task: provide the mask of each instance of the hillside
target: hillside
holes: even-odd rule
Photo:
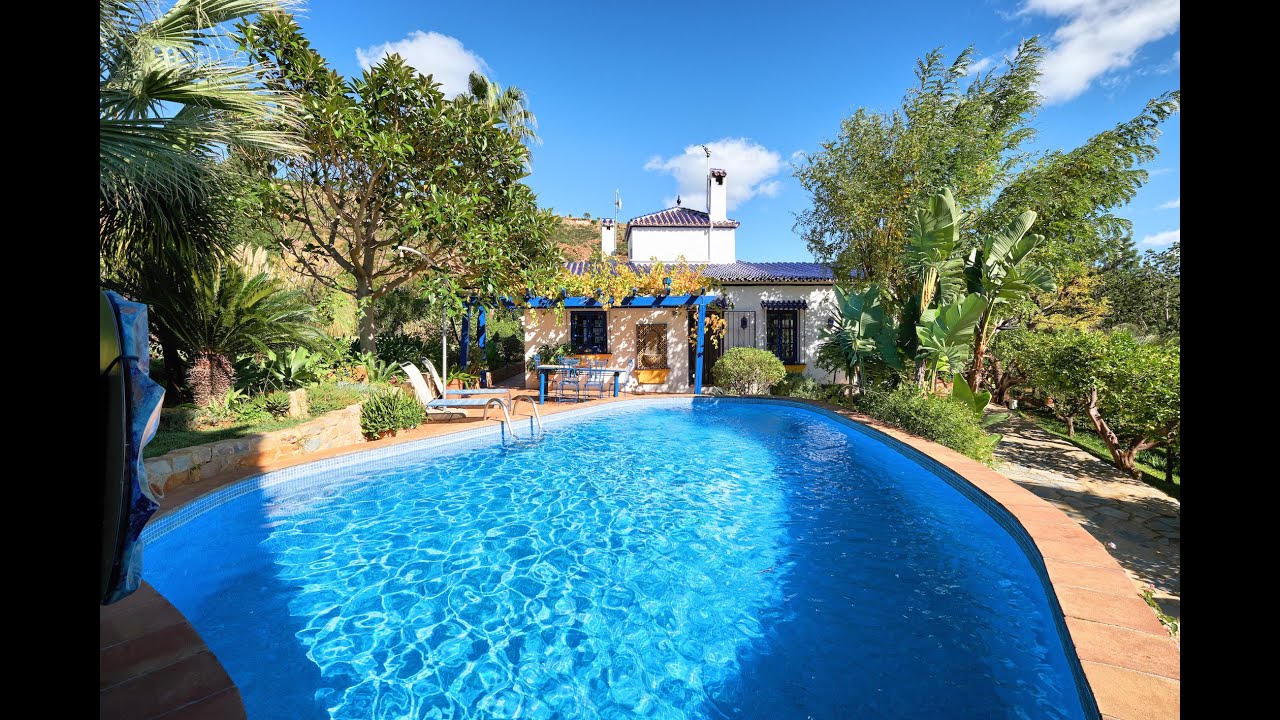
[[[590,259],[591,254],[600,247],[600,219],[589,219],[570,217],[561,217],[559,225],[552,233],[552,239],[559,245],[566,261],[580,261]],[[619,223],[616,229],[617,244],[621,245],[626,232],[626,223]]]

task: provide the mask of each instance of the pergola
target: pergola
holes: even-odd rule
[[[600,309],[613,308],[631,309],[656,308],[697,308],[695,373],[694,394],[702,394],[704,371],[705,328],[707,308],[719,299],[716,295],[704,292],[697,294],[671,295],[632,295],[606,303],[590,296],[563,296],[557,299],[542,297],[526,297],[524,303],[518,304],[509,297],[499,298],[488,306],[498,305],[507,308],[527,307],[533,309],[550,309],[558,306],[571,309]],[[486,326],[486,305],[474,297],[463,303],[466,311],[461,333],[460,363],[467,368],[472,310],[478,307],[477,330],[478,346],[485,349],[487,339]]]

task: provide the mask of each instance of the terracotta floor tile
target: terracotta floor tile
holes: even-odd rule
[[[1101,712],[1118,720],[1172,720],[1180,717],[1180,682],[1166,678],[1094,662],[1082,661],[1082,665]]]

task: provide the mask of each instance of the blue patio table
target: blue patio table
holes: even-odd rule
[[[540,364],[535,367],[539,374],[539,404],[545,404],[545,395],[547,379],[547,374],[572,367],[586,372],[579,367],[559,364]],[[621,374],[628,371],[628,368],[622,368],[606,367],[592,369],[599,372],[612,372],[614,381],[613,396],[618,398],[619,392],[619,380]]]

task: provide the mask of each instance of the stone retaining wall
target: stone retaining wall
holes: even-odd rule
[[[155,490],[161,492],[198,481],[202,478],[301,456],[321,450],[365,442],[360,426],[360,407],[356,404],[287,429],[250,435],[179,449],[144,461],[148,481]]]

